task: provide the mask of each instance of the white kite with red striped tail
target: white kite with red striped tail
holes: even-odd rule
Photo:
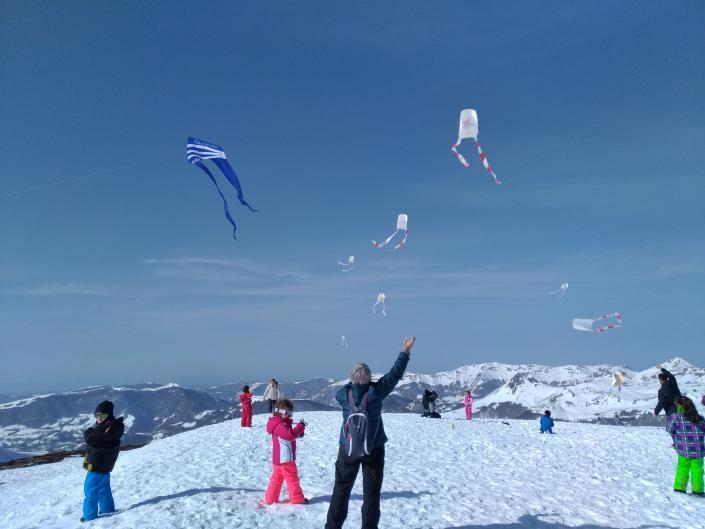
[[[408,215],[403,213],[398,215],[396,227],[396,231],[383,241],[379,242],[372,240],[372,245],[376,248],[380,248],[385,246],[400,232],[404,233],[402,240],[394,247],[392,251],[396,250],[403,246],[406,242],[408,235]]]
[[[617,328],[621,327],[622,318],[620,313],[616,312],[610,314],[606,314],[593,319],[574,319],[572,325],[575,330],[585,331],[595,333],[600,333]],[[605,325],[594,329],[594,323],[605,320],[611,320],[612,319],[616,322]]]
[[[501,181],[499,180],[489,164],[480,144],[477,138],[479,133],[477,112],[473,109],[465,109],[461,111],[458,138],[455,144],[452,145],[451,149],[456,155],[458,159],[465,167],[469,167],[469,162],[459,153],[457,149],[460,145],[463,139],[473,138],[480,158],[485,168],[493,178],[496,184],[501,184]]]

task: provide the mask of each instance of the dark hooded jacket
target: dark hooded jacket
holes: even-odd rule
[[[341,405],[343,414],[343,422],[340,435],[340,446],[345,443],[343,428],[350,413],[350,406],[348,400],[348,389],[352,390],[354,403],[359,406],[365,393],[368,393],[367,413],[368,419],[368,445],[373,449],[384,445],[388,439],[385,433],[381,414],[383,401],[393,390],[402,377],[410,358],[410,353],[401,352],[391,370],[376,382],[365,384],[356,384],[348,383],[339,390],[336,395],[336,401]]]
[[[663,368],[660,370],[668,379],[662,384],[658,392],[658,403],[654,410],[655,415],[659,414],[661,410],[665,410],[667,417],[677,412],[676,411],[675,399],[681,395],[676,379],[670,372]]]
[[[120,448],[120,440],[124,433],[124,425],[122,417],[117,418],[110,416],[101,424],[96,423],[93,427],[88,428],[84,433],[84,439],[86,443],[86,453],[83,466],[86,470],[101,473],[110,473],[114,466],[118,456]]]

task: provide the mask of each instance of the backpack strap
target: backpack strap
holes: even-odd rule
[[[361,401],[359,406],[355,404],[355,401],[353,396],[351,386],[348,390],[348,399],[351,412],[355,411],[356,412],[365,412],[366,410],[368,399],[369,391],[370,387],[365,393]]]

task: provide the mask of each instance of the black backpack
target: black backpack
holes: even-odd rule
[[[344,450],[346,455],[353,460],[357,460],[371,453],[368,445],[368,418],[367,413],[368,391],[364,395],[359,406],[355,406],[352,390],[348,388],[348,397],[350,409],[350,413],[344,425]]]

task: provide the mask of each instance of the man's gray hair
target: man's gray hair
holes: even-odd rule
[[[359,363],[352,367],[350,374],[350,379],[353,384],[367,384],[371,382],[371,372],[370,368],[367,364],[363,363]]]

